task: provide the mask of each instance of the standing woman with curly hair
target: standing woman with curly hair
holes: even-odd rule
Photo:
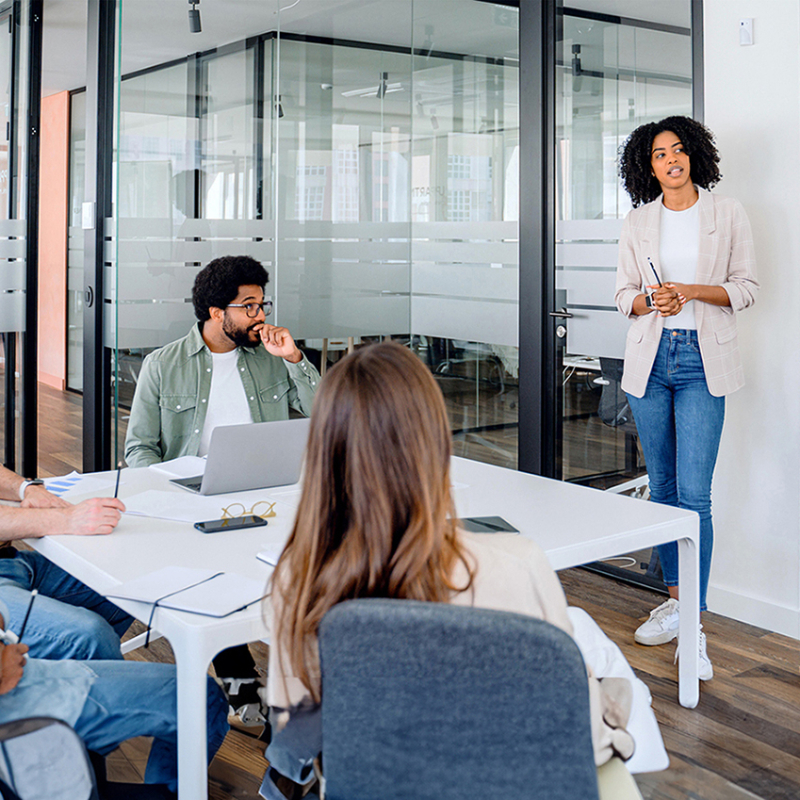
[[[638,127],[622,147],[620,174],[634,207],[624,222],[621,236],[615,298],[618,309],[632,321],[627,337],[622,388],[626,391],[636,422],[649,475],[651,496],[653,501],[698,512],[700,519],[700,610],[705,610],[713,543],[711,485],[724,418],[725,396],[741,387],[744,381],[737,340],[736,313],[753,304],[758,290],[752,234],[746,214],[738,201],[708,191],[720,181],[719,156],[710,131],[697,121],[680,115]],[[673,543],[658,547],[670,599],[653,611],[635,633],[636,642],[647,645],[663,644],[677,637],[679,608],[677,544]],[[699,673],[702,680],[712,679],[714,670],[707,655],[705,635],[700,633]]]

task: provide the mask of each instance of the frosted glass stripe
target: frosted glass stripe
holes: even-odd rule
[[[615,282],[616,276],[614,272],[565,271],[557,271],[556,276],[556,288],[567,290],[567,304],[605,306],[614,307]]]
[[[0,332],[25,332],[25,293],[20,291],[13,292],[4,292],[0,293]]]
[[[273,242],[245,240],[185,241],[181,240],[166,241],[156,240],[150,241],[124,240],[119,242],[118,250],[121,268],[134,264],[143,265],[152,265],[179,266],[190,262],[204,265],[214,258],[224,255],[248,255],[260,261],[272,261],[274,257],[274,247]],[[105,260],[112,263],[115,259],[116,242],[106,240],[104,251]]]
[[[0,259],[14,258],[19,259],[25,259],[27,254],[25,239],[4,239],[0,238]]]
[[[556,222],[556,239],[560,241],[579,240],[618,240],[621,232],[623,220],[619,219],[585,220],[564,220]]]
[[[196,238],[213,238],[246,239],[254,238],[271,239],[274,235],[274,222],[269,220],[223,220],[187,219],[179,223],[170,218],[128,218],[119,220],[119,225],[111,218],[106,219],[106,234],[111,237],[119,236],[120,240],[135,240],[139,239],[154,240],[166,240]]]
[[[247,239],[252,238],[273,239],[275,232],[274,220],[200,220],[188,219],[179,224],[168,218],[130,218],[120,220],[118,230],[114,220],[109,217],[106,221],[108,235],[122,239],[137,239],[212,238]],[[279,222],[278,234],[281,239],[408,239],[412,230],[409,223],[366,222],[350,223],[336,223],[328,221],[310,221],[304,222],[289,220]],[[464,231],[469,231],[470,226],[458,223]]]
[[[392,265],[363,263],[331,264],[327,262],[293,262],[282,258],[276,281],[279,283],[278,310],[283,311],[282,304],[285,291],[296,291],[304,297],[311,299],[328,296],[333,292],[342,292],[354,294],[389,292],[394,293],[409,293],[409,270],[407,264]]]
[[[490,221],[492,222],[415,222],[411,230],[415,241],[422,239],[442,239],[471,241],[480,240],[486,241],[509,240],[519,240],[519,222]]]
[[[310,221],[306,222],[292,221],[280,221],[278,228],[278,235],[281,240],[301,239],[305,238],[320,239],[353,239],[358,240],[381,239],[390,239],[405,240],[409,239],[411,232],[411,225],[406,222],[376,222],[336,223],[328,221]]]
[[[310,339],[398,334],[409,334],[409,299],[407,295],[390,293],[367,296],[355,296],[346,292],[332,291],[330,295],[323,297],[300,296],[297,289],[297,283],[281,283],[281,298],[275,323],[287,327],[295,338]]]
[[[414,241],[412,251],[413,260],[444,262],[517,264],[519,256],[518,243],[488,242],[424,242]]]
[[[420,263],[415,261],[412,267],[412,294],[429,294],[490,299],[517,302],[519,274],[517,268],[499,269],[469,265],[456,265]],[[412,297],[412,304],[416,302],[416,298]]]
[[[26,234],[26,220],[22,219],[2,219],[0,222],[0,238],[5,237],[13,237],[24,238]]]
[[[623,359],[626,334],[630,323],[623,315],[615,311],[575,309],[568,306],[573,316],[567,323],[567,350],[570,354]]]
[[[187,304],[179,314],[169,316],[164,313],[164,304],[122,304],[117,305],[119,324],[119,341],[115,336],[115,315],[111,313],[104,315],[104,344],[109,347],[132,348],[159,347],[184,336],[196,320],[192,311],[191,305]]]
[[[285,259],[298,259],[303,258],[317,260],[347,260],[375,262],[388,261],[402,261],[407,263],[410,258],[410,247],[408,242],[377,242],[371,241],[349,242],[338,242],[324,241],[312,242],[280,241],[279,248],[282,263]]]
[[[84,271],[82,263],[78,268],[69,265],[67,272],[67,283],[68,291],[78,292],[82,293],[83,289]]]
[[[21,259],[16,261],[0,261],[0,292],[19,291],[26,289],[26,262]]]
[[[183,301],[190,297],[195,278],[201,268],[184,266],[151,268],[146,266],[140,267],[120,267],[118,284],[115,266],[106,266],[104,270],[105,299],[116,299],[122,302],[139,300],[156,301],[170,301],[164,303],[162,313],[168,316],[180,312],[180,306],[175,306],[174,301]]]
[[[479,301],[443,298],[414,297],[412,302],[411,329],[417,334],[469,341],[479,341],[490,344],[518,346],[518,308],[516,303],[487,303]]]
[[[616,269],[618,257],[618,245],[614,243],[573,243],[569,244],[556,244],[556,267],[604,267]]]

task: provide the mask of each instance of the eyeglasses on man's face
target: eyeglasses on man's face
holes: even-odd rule
[[[227,308],[241,308],[245,309],[247,317],[254,318],[258,316],[259,310],[262,310],[265,316],[269,316],[272,312],[273,308],[273,301],[269,300],[261,303],[232,303],[227,306]]]

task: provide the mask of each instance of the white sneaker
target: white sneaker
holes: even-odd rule
[[[702,625],[700,625],[698,659],[698,679],[706,681],[713,679],[713,666],[707,654],[707,647],[706,636],[702,629]],[[674,663],[678,662],[680,647],[680,640],[675,653]]]
[[[651,612],[648,621],[639,626],[635,633],[635,642],[644,645],[659,645],[667,643],[677,637],[679,622],[679,601],[671,598]]]

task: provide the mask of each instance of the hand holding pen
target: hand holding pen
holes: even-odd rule
[[[32,589],[29,603],[24,617],[18,638],[18,641],[21,642],[25,632],[35,599],[38,594],[38,589]]]
[[[673,316],[679,314],[686,302],[685,296],[675,290],[674,285],[669,283],[664,284],[661,279],[650,257],[646,259],[657,282],[646,287],[647,290],[652,290],[652,307],[663,317]]]
[[[0,695],[6,694],[14,689],[22,678],[27,657],[28,645],[20,643],[25,631],[35,598],[38,594],[38,590],[34,589],[31,594],[29,602],[18,637],[6,631],[8,643],[0,644]]]

